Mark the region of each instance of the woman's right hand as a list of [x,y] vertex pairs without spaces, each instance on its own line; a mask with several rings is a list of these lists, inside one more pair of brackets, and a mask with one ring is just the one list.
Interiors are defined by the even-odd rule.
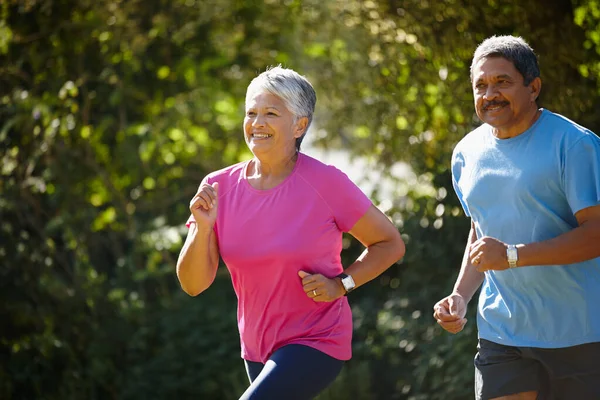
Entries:
[[198,191],[191,201],[190,204],[190,210],[199,228],[203,227],[212,229],[215,223],[217,217],[218,199],[218,182],[214,182],[213,184],[204,183],[199,187]]

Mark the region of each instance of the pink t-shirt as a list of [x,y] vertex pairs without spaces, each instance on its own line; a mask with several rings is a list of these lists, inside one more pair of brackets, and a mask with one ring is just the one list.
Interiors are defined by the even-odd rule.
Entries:
[[334,277],[343,271],[340,256],[342,248],[342,233],[350,230],[372,204],[369,198],[341,171],[299,152],[298,160],[292,173],[277,187],[267,190],[257,190],[248,183],[245,172],[249,162],[240,163],[208,175],[203,182],[219,182],[218,216],[215,228],[220,254],[231,274],[233,286],[238,298],[237,318],[241,341],[242,358],[264,363],[278,348],[288,344],[300,344],[310,346],[338,359],[346,360],[351,358],[352,317],[347,298],[343,297],[332,302],[315,302],[304,294],[298,270]]

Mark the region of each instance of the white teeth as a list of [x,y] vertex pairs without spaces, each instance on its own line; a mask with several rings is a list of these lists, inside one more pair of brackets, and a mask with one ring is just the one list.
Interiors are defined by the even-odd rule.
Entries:
[[253,134],[251,135],[255,138],[268,138],[272,136],[273,135],[265,134]]

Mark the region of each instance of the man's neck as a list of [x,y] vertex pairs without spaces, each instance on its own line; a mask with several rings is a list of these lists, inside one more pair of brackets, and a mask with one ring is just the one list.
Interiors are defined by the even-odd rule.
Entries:
[[528,130],[538,119],[541,115],[542,111],[537,106],[527,113],[527,114],[520,123],[509,127],[505,129],[503,128],[492,128],[492,133],[499,139],[507,139],[515,137],[520,135]]

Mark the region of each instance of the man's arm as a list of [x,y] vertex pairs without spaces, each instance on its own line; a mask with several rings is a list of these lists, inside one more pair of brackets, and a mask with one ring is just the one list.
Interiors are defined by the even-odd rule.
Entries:
[[434,305],[434,317],[442,328],[453,334],[460,332],[464,327],[467,321],[465,317],[467,308],[467,305],[483,281],[484,275],[482,272],[478,272],[472,264],[469,257],[470,248],[477,239],[474,223],[472,222],[466,247],[461,266],[460,272],[455,284],[453,292],[448,296],[444,298]]
[[471,228],[470,230],[467,244],[461,265],[461,269],[454,287],[453,293],[461,294],[467,304],[469,302],[482,283],[484,278],[484,274],[476,270],[469,257],[470,247],[477,241],[477,237],[474,222],[471,220]]
[[[518,254],[517,268],[535,265],[564,265],[577,263],[600,257],[600,204],[580,210],[575,215],[579,226],[554,238],[548,240],[526,244],[517,244]],[[479,271],[492,270],[503,270],[509,268],[506,251],[508,245],[492,237],[483,237],[475,242],[471,247],[469,258]]]
[[581,262],[600,257],[600,205],[583,209],[576,213],[575,216],[579,224],[577,228],[549,240],[523,245],[517,245],[519,260],[517,266],[546,265],[563,265]]

